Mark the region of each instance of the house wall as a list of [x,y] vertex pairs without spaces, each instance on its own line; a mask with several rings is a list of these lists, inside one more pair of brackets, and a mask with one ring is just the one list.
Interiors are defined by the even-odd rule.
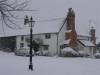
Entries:
[[61,52],[60,45],[61,45],[64,40],[65,42],[65,37],[66,27],[66,23],[65,23],[58,35],[58,54],[62,53]]
[[[33,39],[37,39],[38,38],[42,40],[42,45],[49,45],[49,49],[48,50],[50,55],[55,55],[57,52],[57,34],[55,33],[51,33],[51,38],[47,39],[45,38],[45,34],[35,34],[33,35]],[[26,40],[25,39],[27,38],[31,38],[28,36],[24,36],[24,39],[22,42],[21,39],[22,36],[17,36],[16,41],[17,41],[16,44],[17,49],[21,48],[20,47],[20,43],[24,43],[24,45],[26,48],[28,44]],[[42,49],[43,52],[43,48],[39,48]]]
[[77,50],[79,51],[81,51],[79,50],[84,51],[84,46],[80,43],[77,41]]
[[85,54],[87,54],[91,56],[93,56],[94,48],[95,47],[84,47]]
[[24,36],[23,42],[21,39],[22,36],[17,36],[16,39],[16,48],[19,49],[20,47],[20,43],[23,43],[25,48],[26,46],[27,48],[27,44],[25,38],[26,37],[28,36]]
[[50,55],[55,55],[57,52],[57,35],[55,34],[51,34],[51,38],[49,39],[45,39],[45,35],[44,34],[43,39],[44,45],[49,45],[49,49]]
[[[51,33],[51,38],[47,39],[45,38],[45,34],[36,34],[34,35],[34,39],[38,38],[42,39],[43,43],[43,45],[49,45],[49,50],[48,50],[50,55],[55,55],[57,52],[57,34],[55,33]],[[42,50],[43,50],[43,49],[42,48]]]
[[88,55],[93,56],[94,47],[90,47],[86,46],[88,47],[82,45],[81,43],[77,42],[78,46],[77,44],[77,50],[79,51],[83,51],[84,53],[84,54]]
[[84,53],[88,55],[92,54],[90,52],[90,51],[89,47],[84,47]]

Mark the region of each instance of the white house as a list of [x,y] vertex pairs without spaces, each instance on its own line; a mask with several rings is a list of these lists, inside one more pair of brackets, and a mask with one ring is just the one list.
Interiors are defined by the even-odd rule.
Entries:
[[[33,28],[33,40],[38,43],[41,44],[40,48],[38,50],[43,53],[44,52],[48,52],[48,56],[49,55],[53,56],[51,55],[61,54],[61,50],[66,47],[69,47],[78,52],[82,52],[81,51],[85,53],[86,54],[93,55],[94,49],[95,44],[93,44],[95,41],[95,33],[94,29],[92,29],[92,33],[87,36],[83,35],[78,35],[78,34],[75,29],[75,15],[74,11],[70,8],[68,12],[68,14],[66,18],[64,19],[59,19],[51,21],[41,22],[35,22],[35,24]],[[22,47],[26,47],[29,46],[30,31],[30,27],[29,29],[28,24],[26,24],[25,26],[24,24],[24,29],[18,30],[16,30],[16,33],[13,33],[9,35],[8,34],[6,35],[5,33],[5,36],[16,36],[16,48],[18,49]],[[0,35],[1,37],[3,36],[1,35]]]

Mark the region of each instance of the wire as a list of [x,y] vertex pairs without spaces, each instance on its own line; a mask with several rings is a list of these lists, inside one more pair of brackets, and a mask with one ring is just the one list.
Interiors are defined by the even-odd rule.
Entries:
[[[35,20],[35,22],[44,22],[53,21],[62,20],[66,19],[63,17],[59,17],[61,18],[54,18],[42,20]],[[16,18],[19,19],[24,19],[22,18]]]
[[51,22],[49,21],[55,21],[63,19],[62,20],[65,18],[50,18],[52,19],[40,20],[35,22],[49,22],[47,21]]
[[[48,22],[55,21],[62,20],[62,23],[65,18],[63,17],[59,17],[61,18],[54,18],[43,20],[39,20],[34,22]],[[3,26],[5,24],[2,25],[3,31],[4,35],[5,34],[5,30]],[[21,26],[19,29],[18,27],[18,30],[23,29]],[[19,18],[17,19],[21,19],[23,18]],[[21,22],[23,21],[18,21]],[[15,30],[17,30],[16,28]]]

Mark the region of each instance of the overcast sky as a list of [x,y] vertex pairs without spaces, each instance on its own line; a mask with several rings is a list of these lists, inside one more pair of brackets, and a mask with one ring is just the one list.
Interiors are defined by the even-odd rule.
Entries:
[[[99,30],[100,26],[100,0],[30,0],[30,2],[27,8],[39,10],[40,11],[34,12],[30,13],[32,14],[27,13],[27,15],[32,15],[35,19],[36,20],[52,19],[53,18],[62,18],[66,17],[68,9],[68,8],[72,7],[75,12],[76,16],[76,28],[77,32],[81,32],[83,34],[88,33],[91,26],[95,26],[94,27],[96,30],[97,42],[99,42],[100,40],[100,32],[99,34],[100,28]],[[1,27],[0,30],[2,30]]]

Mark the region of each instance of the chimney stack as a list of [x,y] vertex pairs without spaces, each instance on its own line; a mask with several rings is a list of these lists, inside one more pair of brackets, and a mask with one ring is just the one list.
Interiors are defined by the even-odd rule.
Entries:
[[[67,19],[66,30],[65,36],[66,40],[70,39],[69,46],[69,47],[74,48],[76,46],[77,42],[77,34],[75,28],[75,14],[73,10],[71,9],[73,8],[69,8],[68,15],[67,13],[67,17],[66,21]],[[70,31],[70,32],[69,33],[69,31]]]
[[95,32],[94,26],[93,28],[92,26],[90,31],[91,39],[92,43],[96,45],[96,41]]

